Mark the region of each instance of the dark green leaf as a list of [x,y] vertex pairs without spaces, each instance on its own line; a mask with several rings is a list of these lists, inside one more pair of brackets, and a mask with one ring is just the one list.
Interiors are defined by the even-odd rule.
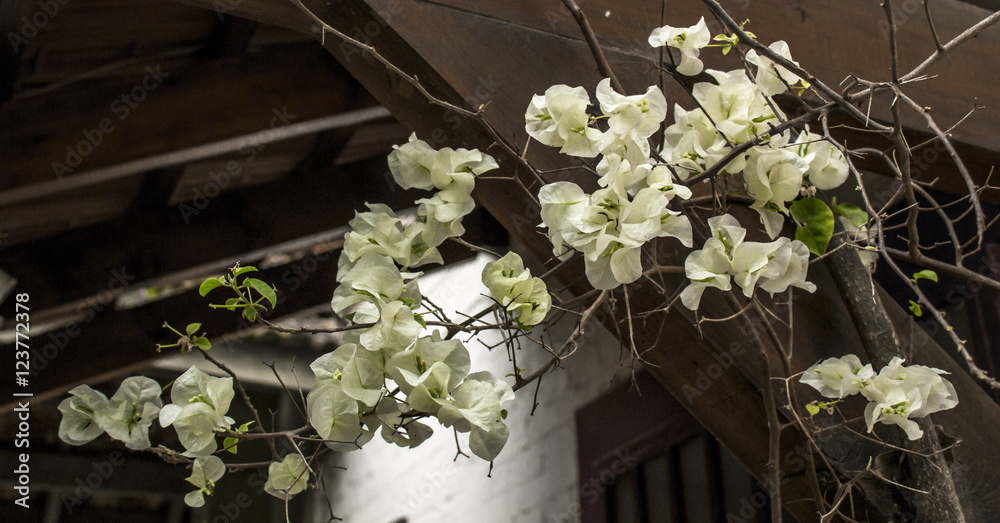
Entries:
[[261,280],[253,278],[247,278],[245,283],[248,283],[259,293],[270,302],[272,310],[275,307],[277,298],[274,289],[267,283]]
[[834,215],[830,208],[821,200],[814,198],[807,198],[794,202],[790,207],[790,211],[793,218],[799,225],[796,231],[795,238],[804,243],[811,252],[817,255],[821,255],[825,253],[833,233],[834,227]]
[[209,278],[202,283],[199,288],[199,294],[204,297],[209,292],[215,288],[224,285],[224,284],[220,279],[216,278]]
[[414,319],[424,328],[428,327],[427,326],[425,321],[420,314],[414,314]]
[[211,344],[208,338],[202,337],[195,340],[194,344],[198,346],[201,349],[206,351],[211,349]]
[[257,315],[256,310],[252,307],[248,307],[243,310],[243,315],[248,321],[253,322],[256,320]]

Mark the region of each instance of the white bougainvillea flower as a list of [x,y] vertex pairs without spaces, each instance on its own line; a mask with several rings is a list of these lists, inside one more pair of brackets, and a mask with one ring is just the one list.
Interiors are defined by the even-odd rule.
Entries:
[[445,427],[453,427],[460,432],[470,432],[470,448],[474,454],[487,461],[492,461],[501,451],[509,436],[509,430],[502,421],[505,415],[501,406],[515,397],[510,386],[487,371],[480,371],[469,375],[451,394],[437,401],[442,405],[436,416]]
[[383,395],[384,389],[385,356],[382,352],[367,350],[355,343],[345,343],[336,349],[331,355],[333,363],[343,361],[343,364],[334,370],[341,382],[341,388],[345,394],[369,407],[374,407]]
[[699,58],[700,50],[709,44],[711,35],[703,16],[695,26],[683,28],[678,28],[667,26],[654,29],[648,39],[649,44],[654,47],[670,46],[679,49],[681,53],[681,62],[677,69],[679,73],[690,76],[699,74],[703,68],[703,63]]
[[385,256],[372,253],[362,257],[346,272],[342,266],[339,276],[340,284],[335,290],[330,304],[334,312],[355,323],[374,323],[359,333],[359,342],[367,349],[372,351],[404,349],[412,343],[423,329],[412,310],[421,304],[421,297],[414,273],[401,273],[391,259]]
[[[422,388],[420,394],[439,397],[449,393],[468,375],[471,365],[469,352],[462,342],[456,339],[443,340],[439,331],[433,331],[430,336],[421,337],[414,345],[412,349],[398,353],[391,358],[386,366],[386,370],[403,393],[412,396],[415,388]],[[438,406],[424,403],[424,406],[436,411]],[[416,408],[411,401],[411,407]]]
[[683,290],[680,297],[683,305],[691,310],[697,310],[705,289],[710,287],[725,291],[730,290],[732,265],[724,244],[719,238],[709,238],[702,249],[693,252],[685,259],[685,275],[691,280],[691,284]]
[[645,94],[628,96],[616,92],[611,86],[610,78],[606,78],[597,85],[596,95],[603,113],[608,119],[609,130],[618,135],[623,135],[633,131],[641,138],[647,138],[657,131],[660,125],[666,117],[667,107],[666,99],[658,87],[650,85]]
[[108,402],[98,419],[99,425],[114,439],[125,442],[129,449],[140,450],[150,447],[148,431],[153,421],[157,419],[163,403],[160,397],[161,391],[160,385],[154,380],[141,376],[133,376],[125,379],[116,393]]
[[[704,111],[698,109],[687,111],[675,103],[674,112],[675,123],[665,129],[663,150],[661,154],[667,162],[677,166],[676,173],[682,181],[693,174],[699,173],[713,166],[730,151],[728,144]],[[743,169],[745,154],[729,162],[722,171],[735,174]]]
[[443,148],[436,151],[413,133],[406,144],[394,147],[388,158],[388,164],[394,180],[405,189],[415,188],[428,190],[443,189],[455,184],[468,188],[470,193],[474,183],[474,177],[499,167],[494,158],[477,150]]
[[953,385],[941,376],[945,371],[920,365],[903,366],[903,359],[895,357],[875,375],[870,364],[862,365],[858,356],[848,355],[841,358],[830,358],[812,366],[803,373],[799,381],[814,388],[826,397],[837,399],[860,393],[870,401],[864,413],[869,434],[876,423],[895,424],[905,431],[909,440],[919,439],[924,433],[913,419],[955,407],[958,403],[957,395]]
[[524,330],[528,330],[542,321],[551,307],[551,300],[545,284],[540,278],[532,277],[530,271],[526,269],[520,256],[512,251],[499,259],[486,264],[481,275],[482,282],[489,290],[491,295]]
[[779,292],[784,292],[789,287],[796,287],[811,293],[815,291],[817,287],[814,283],[806,281],[810,254],[807,246],[801,241],[782,237],[774,242],[779,245],[771,254],[765,269],[761,271],[758,286],[763,290],[773,295]]
[[436,247],[442,244],[447,238],[462,236],[465,231],[462,221],[464,217],[472,212],[475,207],[475,203],[470,192],[464,187],[454,183],[452,186],[438,191],[431,197],[417,200],[418,208],[418,216],[425,225],[422,234],[423,244],[429,247]]
[[281,461],[272,462],[268,469],[268,478],[265,484],[265,492],[282,500],[290,499],[307,488],[310,475],[308,464],[297,452],[287,454]]
[[776,116],[757,86],[749,79],[743,70],[735,70],[727,72],[710,70],[705,71],[716,79],[717,84],[702,82],[695,85],[692,90],[692,94],[720,131],[726,135],[732,143],[739,144],[758,136]]
[[548,228],[548,235],[553,247],[553,254],[561,258],[569,254],[569,249],[563,245],[567,243],[576,235],[577,231],[572,224],[579,221],[579,216],[589,203],[589,197],[577,184],[570,182],[556,182],[544,186],[540,189],[538,195],[541,211],[542,226]]
[[104,432],[98,421],[98,417],[106,410],[108,401],[106,396],[86,385],[80,385],[69,391],[70,397],[65,399],[59,404],[58,409],[63,415],[58,432],[60,440],[68,444],[78,446],[88,443],[99,436]]
[[946,371],[919,365],[902,366],[903,359],[895,357],[867,384],[859,390],[871,403],[866,407],[865,416],[869,432],[871,432],[875,423],[895,424],[904,430],[910,440],[919,439],[924,433],[911,418],[920,418],[932,413],[955,407],[958,402],[957,395],[953,385],[940,376]]
[[329,448],[339,451],[351,451],[359,449],[372,435],[363,440],[359,416],[359,410],[358,401],[351,397],[343,391],[341,381],[337,379],[324,379],[317,381],[316,385],[306,398],[307,410],[309,417],[309,422]]
[[533,138],[543,144],[561,148],[560,153],[581,157],[595,157],[599,150],[598,141],[601,137],[601,132],[590,125],[590,117],[586,110],[591,101],[585,89],[581,87],[571,87],[564,85],[554,85],[545,91],[545,95],[534,95],[530,104],[525,113],[526,131]]
[[[751,48],[746,55],[746,60],[758,67],[756,75],[757,85],[762,93],[766,96],[773,96],[785,92],[787,88],[801,82],[802,87],[808,87],[808,83],[784,67],[775,63],[769,58],[759,54]],[[777,41],[768,46],[771,51],[791,61],[791,55],[789,47],[785,41]],[[797,66],[798,62],[792,61]]]
[[232,377],[215,378],[192,366],[173,383],[171,390],[172,403],[164,406],[159,413],[160,425],[165,428],[173,425],[185,450],[184,455],[191,457],[201,457],[209,455],[217,449],[216,432],[230,427],[234,421],[226,415],[234,395]]
[[875,374],[870,364],[863,365],[856,355],[850,354],[840,358],[830,358],[809,367],[801,376],[800,382],[809,385],[815,389],[826,398],[840,399],[860,392],[863,385],[871,380]]
[[795,149],[796,153],[806,161],[809,165],[806,175],[810,183],[819,189],[824,190],[834,189],[845,182],[849,173],[849,166],[842,152],[831,143],[825,140],[821,135],[811,133],[807,130],[798,135],[795,143],[800,145]]
[[415,267],[429,263],[442,263],[441,255],[435,247],[426,243],[426,223],[414,222],[404,227],[402,222],[388,206],[381,204],[366,204],[370,211],[356,213],[354,219],[348,222],[352,230],[345,235],[343,251],[338,262],[338,282],[360,257],[370,254],[387,255],[402,267]]
[[711,287],[726,291],[731,289],[731,278],[743,291],[745,296],[750,297],[758,286],[769,293],[784,292],[790,285],[812,292],[817,288],[813,283],[805,281],[808,267],[809,251],[802,242],[782,237],[771,243],[744,242],[746,231],[733,216],[726,214],[710,218],[708,222],[712,235],[701,250],[692,252],[685,261],[685,273],[692,283],[681,292],[682,303],[691,310],[696,310],[705,289]]
[[751,208],[759,209],[773,203],[782,213],[788,213],[786,204],[799,196],[802,185],[804,172],[808,170],[808,165],[803,159],[788,149],[777,149],[769,147],[754,147],[750,150],[743,174],[747,192],[756,200]]
[[192,465],[192,473],[186,480],[198,489],[187,494],[184,498],[185,504],[193,508],[204,506],[204,495],[212,495],[214,490],[215,484],[225,473],[226,469],[225,465],[221,459],[215,456],[198,457]]

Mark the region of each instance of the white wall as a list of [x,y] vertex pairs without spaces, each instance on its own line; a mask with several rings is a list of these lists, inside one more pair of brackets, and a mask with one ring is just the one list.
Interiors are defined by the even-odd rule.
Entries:
[[[540,405],[531,417],[533,385],[521,390],[512,404],[506,405],[511,435],[507,445],[497,459],[491,477],[487,477],[490,465],[475,457],[454,459],[456,446],[452,432],[437,425],[434,436],[417,449],[402,449],[385,443],[379,436],[359,451],[336,456],[330,463],[347,467],[347,471],[329,469],[326,479],[336,516],[349,523],[388,523],[405,516],[412,523],[569,522],[578,520],[577,453],[574,416],[576,409],[608,391],[619,364],[619,343],[603,329],[595,326],[574,356],[559,369],[544,376],[539,397]],[[486,258],[480,256],[476,261],[422,277],[420,289],[440,306],[457,304],[466,312],[478,311],[490,303],[478,293],[487,292],[478,279]],[[475,340],[466,343],[472,355],[473,370],[489,370],[499,377],[513,370],[502,345],[490,352]],[[532,371],[547,361],[548,354],[536,346],[526,346],[518,353],[518,366]],[[468,453],[467,442],[462,447]]]

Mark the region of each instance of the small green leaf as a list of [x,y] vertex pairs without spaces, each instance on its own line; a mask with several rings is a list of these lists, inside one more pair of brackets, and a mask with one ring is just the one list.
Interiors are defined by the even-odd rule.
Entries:
[[416,321],[424,328],[428,327],[427,326],[425,321],[420,314],[415,313],[413,316]]
[[795,239],[803,242],[811,252],[817,255],[821,255],[825,253],[833,233],[834,227],[834,215],[832,210],[821,200],[814,198],[806,198],[793,203],[789,209],[793,218],[799,225],[796,231]]
[[248,321],[253,322],[256,320],[257,315],[256,310],[252,307],[248,307],[244,309],[242,314]]
[[927,269],[918,272],[913,274],[913,281],[915,282],[920,279],[928,279],[936,283],[938,282],[938,277],[935,271]]
[[272,310],[275,306],[277,297],[274,289],[267,283],[261,280],[253,278],[248,278],[244,281],[250,284],[254,289],[270,302]]
[[508,415],[508,411],[506,409],[502,409],[501,412],[501,418],[505,420],[506,419]]
[[254,421],[248,421],[240,426],[237,431],[237,432],[244,433],[248,431],[250,425],[254,423]]
[[199,348],[206,351],[211,349],[212,345],[208,339],[209,338],[201,337],[194,341],[194,342]]
[[207,295],[207,293],[217,287],[223,286],[224,284],[220,279],[216,278],[209,278],[202,283],[199,288],[199,294],[203,297]]
[[190,335],[194,335],[201,327],[202,323],[193,323],[188,325],[186,329],[186,333],[190,336]]
[[922,309],[918,302],[911,300],[909,302],[909,310],[917,317],[921,317],[923,313],[922,314]]
[[869,217],[868,213],[859,207],[849,202],[845,202],[835,206],[834,211],[838,214],[845,217],[856,227],[860,227],[866,224]]
[[247,266],[245,267],[238,267],[233,269],[233,274],[234,278],[242,274],[249,272],[255,272],[259,270],[252,266]]
[[805,406],[807,411],[809,412],[810,416],[814,416],[818,414],[821,410],[819,406],[814,402],[810,403]]
[[224,447],[227,451],[237,455],[238,443],[239,439],[231,437],[224,438]]

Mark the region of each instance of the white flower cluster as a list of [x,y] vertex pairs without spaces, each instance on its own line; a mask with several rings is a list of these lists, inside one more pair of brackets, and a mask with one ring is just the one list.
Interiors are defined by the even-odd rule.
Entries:
[[210,455],[217,450],[216,434],[230,428],[234,420],[226,416],[234,395],[232,378],[215,378],[192,366],[171,385],[171,404],[164,405],[160,396],[162,389],[156,381],[143,376],[127,377],[110,400],[103,394],[83,384],[70,391],[71,396],[62,401],[58,407],[63,415],[59,429],[60,440],[72,445],[84,445],[106,432],[114,439],[124,442],[129,449],[140,450],[150,447],[148,432],[154,420],[158,420],[162,427],[174,426],[181,443],[185,448],[184,456],[195,457],[191,476],[186,480],[199,488],[185,496],[185,502],[192,507],[203,506],[205,493],[211,495],[215,482],[225,473],[225,467],[220,458]]
[[526,128],[530,136],[547,145],[562,147],[563,153],[587,157],[604,155],[597,167],[601,189],[589,195],[573,182],[559,182],[543,186],[539,193],[542,219],[557,256],[568,256],[570,247],[585,255],[586,274],[591,284],[600,289],[610,289],[637,280],[642,272],[640,257],[642,245],[656,237],[670,236],[678,238],[684,245],[691,246],[691,226],[687,218],[667,208],[672,197],[689,198],[690,191],[676,182],[669,168],[650,160],[649,139],[666,116],[666,101],[657,87],[650,87],[644,95],[625,96],[614,91],[606,78],[597,86],[597,96],[609,129],[603,133],[590,126],[591,117],[585,112],[590,100],[582,87],[554,86],[543,96],[535,96],[526,114]]
[[88,443],[105,432],[114,439],[124,442],[129,449],[138,450],[150,447],[148,432],[150,426],[160,412],[163,405],[160,395],[161,391],[159,384],[154,380],[140,376],[125,378],[118,390],[110,400],[103,394],[86,385],[80,385],[70,391],[71,397],[64,399],[57,408],[63,415],[59,428],[59,438],[66,443],[79,446]]
[[496,261],[487,263],[483,269],[481,278],[495,300],[501,304],[522,330],[528,330],[542,321],[551,307],[551,300],[546,285],[540,278],[532,277],[529,270],[525,269],[521,257],[512,251]]
[[[692,192],[679,183],[716,166],[721,174],[742,175],[744,186],[771,240],[777,238],[793,200],[816,189],[832,189],[846,181],[849,166],[839,148],[806,130],[794,136],[791,130],[764,136],[774,124],[786,119],[767,98],[787,91],[789,87],[808,88],[806,81],[764,55],[751,51],[745,59],[756,68],[755,81],[742,69],[726,72],[707,69],[714,82],[698,82],[691,91],[699,107],[689,111],[675,103],[674,123],[665,128],[661,150],[653,152],[648,141],[666,119],[667,103],[659,89],[650,86],[643,95],[626,96],[612,90],[608,78],[600,82],[595,93],[604,116],[594,117],[586,112],[591,103],[585,88],[557,85],[534,97],[525,114],[527,134],[543,144],[561,148],[562,153],[580,157],[604,155],[597,167],[601,189],[589,195],[572,182],[557,182],[540,188],[541,218],[558,257],[566,256],[571,248],[584,254],[588,279],[597,289],[610,289],[636,280],[642,275],[641,247],[655,237],[672,236],[691,247],[691,225],[687,217],[667,208],[673,195],[687,200]],[[717,237],[686,262],[689,277],[694,274],[693,285],[684,291],[685,305],[695,309],[705,286],[728,290],[733,276],[748,296],[758,286],[773,293],[792,285],[811,290],[815,287],[804,281],[809,251],[804,244],[780,239],[770,244],[722,245]],[[680,49],[681,60],[678,73],[697,76],[704,68],[699,54],[713,39],[703,18],[695,25],[684,28],[666,26],[653,30],[648,44]],[[780,40],[769,47],[772,52],[791,61],[788,45]],[[735,147],[752,140],[761,140],[741,154],[730,156]],[[717,35],[713,40],[729,42],[715,47],[730,47],[736,43],[736,36]],[[607,130],[602,132],[596,125],[606,118]]]
[[904,430],[910,440],[916,440],[922,436],[923,432],[912,418],[920,418],[932,413],[953,408],[958,404],[957,394],[953,385],[941,376],[945,371],[920,365],[903,366],[903,359],[895,357],[876,375],[870,363],[863,366],[856,355],[848,355],[841,358],[830,358],[812,366],[803,373],[799,381],[816,389],[823,397],[839,399],[859,393],[870,400],[864,412],[869,434],[876,423],[895,424]]
[[[318,382],[306,399],[310,422],[327,446],[339,451],[358,450],[378,433],[388,442],[407,447],[417,447],[433,433],[431,428],[417,419],[435,415],[442,424],[470,434],[470,449],[484,460],[493,460],[504,446],[508,433],[501,404],[514,398],[511,387],[488,372],[471,373],[469,352],[460,340],[444,339],[437,329],[425,334],[426,324],[418,311],[424,303],[416,280],[421,273],[405,272],[409,268],[441,259],[435,248],[446,238],[464,233],[460,220],[475,207],[471,197],[476,175],[498,167],[493,158],[474,150],[433,149],[412,135],[409,142],[390,153],[389,164],[394,178],[403,188],[438,189],[432,198],[420,200],[419,220],[404,227],[388,207],[369,204],[370,212],[357,214],[339,263],[338,285],[331,302],[334,312],[359,327],[346,333],[341,346],[310,364]],[[530,278],[522,265],[512,279],[526,278],[524,282],[511,282],[513,294],[503,291],[504,306],[526,327],[542,320],[551,303],[544,285]],[[508,258],[510,271],[519,265]]]
[[772,294],[785,291],[790,285],[811,292],[815,291],[816,285],[805,280],[808,267],[809,251],[802,242],[782,237],[775,241],[766,243],[744,241],[746,231],[733,216],[726,214],[708,219],[711,237],[707,239],[703,248],[690,254],[685,262],[685,273],[692,283],[681,292],[681,301],[688,309],[697,310],[705,288],[711,287],[726,291],[730,290],[732,280],[742,289],[745,296],[751,297],[756,286]]

